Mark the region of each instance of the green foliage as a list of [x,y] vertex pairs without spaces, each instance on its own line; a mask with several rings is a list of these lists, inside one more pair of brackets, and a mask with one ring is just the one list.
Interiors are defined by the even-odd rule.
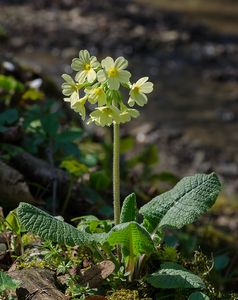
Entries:
[[86,165],[83,164],[78,162],[77,160],[73,159],[66,159],[61,162],[60,167],[66,169],[70,174],[74,176],[79,177],[88,172],[89,171]]
[[118,271],[114,272],[108,279],[108,284],[109,282],[110,287],[113,291],[117,291],[118,289],[123,287],[127,283],[127,279],[130,273],[125,271],[125,270],[124,266],[121,266]]
[[26,90],[22,96],[22,99],[25,100],[29,100],[34,101],[38,100],[43,99],[44,95],[44,93],[36,89],[32,88],[31,88],[27,90]]
[[7,125],[10,125],[14,123],[18,120],[19,117],[18,112],[16,109],[8,109],[1,113],[0,114],[0,132],[3,132],[7,130]]
[[[178,229],[193,222],[213,205],[220,190],[220,182],[215,174],[199,174],[182,179],[173,189],[156,197],[143,206],[138,213],[135,193],[130,195],[124,200],[120,215],[119,177],[119,149],[123,154],[132,149],[135,140],[126,137],[119,148],[119,124],[128,122],[139,115],[138,111],[132,108],[135,104],[142,106],[147,103],[147,95],[153,90],[153,84],[148,81],[148,77],[142,78],[135,83],[130,82],[130,73],[126,70],[128,62],[121,56],[115,60],[109,57],[100,62],[86,50],[79,52],[79,57],[72,61],[72,69],[77,71],[75,79],[66,74],[63,75],[64,82],[62,86],[66,102],[70,102],[71,108],[82,116],[82,120],[86,118],[86,101],[94,105],[89,115],[88,123],[93,122],[101,127],[114,125],[114,167],[113,172],[114,194],[114,223],[107,220],[100,220],[94,216],[81,217],[75,221],[80,221],[76,228],[64,222],[29,204],[21,203],[18,208],[18,215],[20,222],[20,228],[38,235],[49,243],[56,243],[60,245],[49,244],[44,253],[44,258],[48,263],[53,262],[57,269],[58,273],[70,273],[70,268],[77,266],[76,261],[68,254],[69,246],[88,250],[97,261],[110,259],[115,265],[115,274],[111,276],[111,282],[118,282],[122,287],[126,275],[129,282],[135,279],[134,284],[138,286],[140,281],[150,289],[174,289],[180,295],[182,289],[205,289],[206,277],[210,270],[201,271],[192,264],[186,264],[180,257],[175,247],[161,244],[165,241],[166,227],[172,227]],[[94,203],[101,198],[97,192],[107,190],[111,182],[111,171],[97,166],[98,160],[104,167],[111,158],[111,146],[104,144],[107,153],[103,153],[105,161],[101,160],[101,153],[97,149],[91,152],[83,147],[81,141],[85,136],[81,130],[61,126],[64,115],[49,102],[47,106],[32,105],[25,114],[23,126],[27,136],[24,142],[25,149],[35,154],[44,152],[51,165],[57,165],[66,169],[71,174],[70,193],[74,178],[80,176],[81,192],[86,200],[89,194]],[[159,162],[158,151],[156,145],[149,145],[147,148],[126,162],[126,173],[131,168],[140,166],[142,170],[140,177],[142,184],[152,181],[156,186],[159,181],[173,183],[177,182],[177,178],[166,172],[156,175],[151,171],[152,167]],[[74,299],[84,299],[87,295],[91,295],[95,292],[87,286],[80,286],[77,275],[69,276],[67,294]],[[151,264],[150,259],[160,263],[160,269],[149,276]],[[129,99],[124,99],[119,87],[129,90]],[[137,186],[134,191],[142,191],[142,198],[149,200],[150,196]],[[28,98],[32,100],[41,96],[29,93]],[[86,177],[90,186],[83,184]],[[184,295],[188,296],[192,292],[187,290]],[[140,294],[136,292],[134,299]],[[153,187],[154,192],[159,189]],[[82,92],[86,95],[81,98]],[[133,178],[136,183],[138,178]],[[96,172],[90,174],[92,170]]]
[[217,255],[219,256],[215,256],[214,261],[214,266],[215,270],[220,271],[227,267],[228,263],[229,265],[230,260],[228,256],[226,255]]
[[180,265],[179,265],[175,263],[170,262],[166,263],[163,263],[160,270],[148,276],[147,277],[147,281],[153,286],[157,288],[169,289],[174,288],[178,289],[197,288],[205,288],[205,285],[201,279],[201,278],[194,274],[193,274],[186,269]]
[[4,295],[4,293],[8,290],[14,290],[19,286],[19,282],[18,281],[13,279],[8,275],[4,272],[0,271],[0,295]]
[[161,262],[166,262],[168,261],[173,262],[177,262],[178,258],[178,253],[176,249],[177,248],[166,246],[164,248],[158,251],[158,256]]
[[91,188],[95,189],[96,191],[100,191],[107,190],[111,183],[111,180],[105,171],[101,170],[102,171],[97,171],[91,174],[90,177],[90,184]]
[[46,240],[51,240],[51,241],[71,246],[79,245],[83,246],[91,244],[91,240],[89,235],[85,232],[81,232],[71,225],[57,219],[53,217],[39,209],[29,204],[25,203],[21,203],[18,208],[18,215],[22,225],[29,231],[41,237]]
[[7,76],[0,74],[0,94],[3,100],[4,99],[6,102],[6,104],[9,104],[12,97],[15,93],[21,92],[25,89],[24,88],[23,84],[11,76]]
[[209,300],[210,298],[208,296],[201,292],[195,292],[193,293],[189,296],[188,300]]
[[111,245],[123,245],[124,251],[124,255],[127,257],[136,257],[140,254],[144,254],[153,253],[154,249],[154,245],[152,240],[149,234],[141,225],[136,222],[130,222],[124,223],[114,226],[108,235],[107,240]]
[[74,278],[70,277],[67,281],[66,283],[68,287],[66,291],[66,294],[70,296],[70,299],[74,300],[83,300],[87,297],[85,296],[90,296],[95,295],[95,294],[97,290],[96,288],[90,288],[89,285],[83,286],[77,283],[77,279],[76,277]]
[[80,221],[77,227],[80,231],[84,231],[88,233],[93,234],[93,238],[96,242],[97,239],[99,243],[104,243],[102,242],[106,240],[107,233],[112,229],[112,221],[108,220],[100,220],[96,217],[92,215],[87,215],[89,216],[85,216],[73,219],[72,221]]
[[[154,223],[153,230],[158,226],[173,224],[180,227],[195,219],[212,205],[220,189],[220,184],[215,174],[205,175],[204,173],[182,179],[171,191],[159,196],[141,208],[140,212],[146,217],[142,224],[136,222],[137,216],[136,199],[134,194],[129,195],[124,201],[121,214],[121,223],[111,228],[111,226],[105,221],[101,221],[93,216],[88,216],[81,218],[77,229],[70,225],[63,222],[28,204],[21,203],[18,209],[18,215],[21,223],[27,230],[39,235],[44,239],[48,239],[55,242],[72,246],[76,245],[88,247],[97,253],[100,248],[116,263],[113,253],[113,247],[121,246],[125,268],[129,273],[129,278],[131,281],[135,273],[140,276],[140,267],[144,258],[156,252],[156,249],[160,244],[161,237],[155,233],[150,234],[143,225]],[[204,288],[204,283],[200,278],[181,266],[173,262],[161,264],[161,269],[147,277],[147,282],[157,288]],[[164,251],[159,250],[158,256],[163,262],[167,259],[171,261],[177,261],[176,249],[166,246]],[[188,210],[192,216],[188,216]],[[183,208],[181,211],[181,204]],[[170,251],[172,249],[176,251]]]
[[18,235],[22,234],[21,233],[21,228],[18,217],[15,210],[13,211],[11,211],[7,216],[5,220],[8,228],[13,232]]
[[56,112],[55,114],[51,114],[41,117],[41,119],[40,119],[42,127],[47,136],[54,137],[57,133],[59,127],[59,123]]
[[133,221],[137,221],[137,210],[136,195],[133,193],[131,194],[125,198],[125,199],[122,206],[120,219],[120,223],[123,223]]
[[130,150],[132,150],[135,144],[135,139],[134,139],[131,137],[125,137],[127,138],[122,138],[120,141],[120,153],[123,154],[129,151]]
[[198,217],[209,209],[214,203],[221,188],[219,181],[216,175],[213,173],[209,175],[199,174],[183,178],[173,189],[163,194],[158,196],[142,207],[139,212],[151,223],[154,228],[159,227],[169,226],[177,228],[180,228],[195,221]]

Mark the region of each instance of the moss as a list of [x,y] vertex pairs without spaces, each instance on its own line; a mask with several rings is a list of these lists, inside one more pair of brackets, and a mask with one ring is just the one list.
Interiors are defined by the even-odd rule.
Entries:
[[139,293],[138,291],[134,290],[125,289],[121,289],[121,290],[115,292],[111,295],[106,298],[109,300],[152,300],[152,298],[140,298]]
[[169,261],[174,262],[178,261],[178,256],[177,249],[174,247],[165,246],[164,248],[159,250],[158,252],[158,256],[161,262]]
[[50,267],[49,266],[45,261],[37,259],[34,259],[34,260],[26,262],[21,262],[17,263],[17,267],[18,271],[20,269],[35,268],[33,267],[38,268],[42,268],[42,269],[46,267]]

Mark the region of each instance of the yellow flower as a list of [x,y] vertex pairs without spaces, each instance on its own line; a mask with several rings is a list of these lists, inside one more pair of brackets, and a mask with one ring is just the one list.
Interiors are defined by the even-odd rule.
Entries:
[[120,83],[128,83],[129,80],[131,76],[130,72],[124,70],[128,65],[128,61],[123,57],[118,57],[115,61],[110,57],[108,57],[103,60],[101,64],[103,68],[103,70],[101,70],[97,73],[97,77],[99,82],[105,82],[107,79],[109,88],[113,90],[118,90],[120,86]]
[[121,123],[126,123],[130,121],[132,117],[133,118],[137,118],[139,115],[139,111],[135,109],[131,109],[127,107],[123,104],[121,105],[120,122]]
[[144,77],[140,79],[137,82],[132,85],[130,93],[130,97],[128,101],[129,106],[133,107],[136,102],[139,106],[144,106],[144,104],[146,104],[148,100],[146,95],[145,94],[151,93],[153,89],[153,84],[152,82],[148,82],[148,77]]
[[89,52],[86,50],[81,50],[79,53],[79,58],[75,58],[72,62],[71,67],[73,70],[78,71],[75,78],[79,83],[84,83],[87,78],[88,83],[92,83],[96,78],[96,71],[100,65],[95,56],[90,56]]
[[83,120],[85,120],[86,114],[85,104],[87,99],[87,96],[82,97],[84,98],[79,98],[79,96],[78,92],[75,92],[71,95],[70,100],[71,104],[71,108],[76,112],[78,112],[81,116]]
[[106,104],[106,100],[107,98],[106,94],[101,86],[96,87],[90,88],[85,89],[86,94],[88,95],[88,99],[91,104],[99,103],[98,104],[98,106],[102,106]]
[[102,106],[104,107],[99,107],[94,110],[90,115],[90,120],[89,118],[88,124],[92,122],[95,122],[96,125],[104,127],[105,126],[110,126],[113,122],[118,123],[120,123],[120,110],[117,108],[113,106]]
[[[62,85],[62,91],[63,95],[67,96],[71,96],[73,92],[77,91],[77,84],[76,84],[71,76],[67,74],[63,74],[62,77],[65,81]],[[65,98],[67,99],[69,98]],[[65,100],[67,101],[69,100]]]

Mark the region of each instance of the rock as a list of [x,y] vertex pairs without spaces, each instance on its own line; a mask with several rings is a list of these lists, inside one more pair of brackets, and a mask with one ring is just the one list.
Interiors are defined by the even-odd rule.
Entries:
[[30,268],[28,269],[24,269],[11,272],[8,273],[11,277],[15,279],[20,281],[20,287],[16,289],[16,294],[19,300],[31,299],[36,300],[50,300],[54,299],[61,300],[65,300],[68,298],[57,288],[57,283],[54,276],[54,272],[47,269]]

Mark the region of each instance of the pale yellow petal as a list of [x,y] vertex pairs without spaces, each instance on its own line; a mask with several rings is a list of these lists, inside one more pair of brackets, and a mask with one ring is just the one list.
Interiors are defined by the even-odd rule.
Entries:
[[120,86],[120,83],[118,79],[119,78],[115,78],[111,77],[109,78],[108,79],[108,84],[110,89],[114,90],[118,90]]
[[136,85],[140,86],[146,82],[149,78],[147,77],[143,77],[139,79],[136,83]]
[[123,69],[127,68],[128,64],[128,62],[125,58],[121,56],[122,57],[118,57],[115,62],[115,67],[120,70],[124,70]]
[[105,57],[107,58],[103,59],[101,63],[102,67],[106,69],[107,70],[108,70],[113,67],[115,66],[114,60],[110,57]]
[[95,73],[94,69],[90,69],[87,73],[87,79],[89,83],[92,83],[96,78],[96,71]]
[[131,76],[131,73],[125,70],[119,70],[118,75],[119,79],[121,83],[128,83],[129,80]]
[[140,91],[143,93],[147,93],[145,94],[150,93],[153,91],[153,83],[151,82],[145,82],[144,85],[143,83],[140,89]]
[[106,81],[106,75],[104,71],[105,70],[101,70],[97,72],[97,78],[99,82],[102,82]]

